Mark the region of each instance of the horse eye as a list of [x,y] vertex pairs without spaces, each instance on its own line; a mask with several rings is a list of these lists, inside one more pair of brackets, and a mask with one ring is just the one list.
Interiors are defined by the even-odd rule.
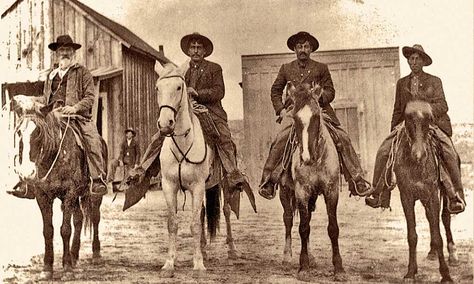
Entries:
[[177,89],[179,92],[181,90],[181,86],[178,86]]

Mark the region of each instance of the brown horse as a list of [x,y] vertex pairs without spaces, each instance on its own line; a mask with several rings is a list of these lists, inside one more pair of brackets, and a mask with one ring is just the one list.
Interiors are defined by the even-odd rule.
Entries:
[[[52,220],[54,199],[59,198],[62,202],[63,219],[61,229],[61,234],[63,241],[63,255],[62,262],[64,270],[62,279],[67,280],[73,278],[73,269],[78,261],[82,226],[93,228],[93,238],[92,247],[94,261],[100,257],[100,242],[98,237],[99,231],[101,196],[92,195],[88,186],[90,182],[84,152],[78,145],[73,131],[74,125],[73,118],[62,118],[59,112],[53,111],[46,114],[35,111],[34,103],[29,97],[19,96],[13,100],[15,111],[20,115],[15,132],[18,137],[20,150],[15,161],[15,169],[27,191],[32,190],[42,213],[43,221],[43,234],[45,242],[44,265],[40,280],[51,280],[53,276],[53,264],[54,260],[53,243],[54,228]],[[71,231],[71,218],[74,225],[74,233],[71,245],[70,243]],[[107,153],[105,143],[103,143],[104,153]]]
[[286,230],[285,261],[288,261],[288,257],[291,253],[291,228],[293,221],[293,211],[295,207],[299,210],[300,218],[299,232],[301,240],[301,245],[299,277],[304,278],[310,266],[310,256],[308,252],[311,214],[314,210],[318,196],[322,194],[325,200],[329,223],[327,228],[332,246],[332,260],[336,275],[344,273],[338,244],[339,230],[337,219],[338,187],[340,170],[337,150],[331,137],[321,108],[317,102],[323,91],[318,85],[312,87],[305,84],[301,85],[296,88],[291,83],[287,86],[289,96],[294,101],[293,118],[297,148],[291,158],[291,171],[283,178],[280,195],[284,211],[284,219]]
[[444,258],[442,240],[440,232],[440,188],[438,172],[438,166],[435,151],[431,145],[430,125],[433,123],[433,116],[431,107],[429,103],[422,101],[412,101],[407,104],[405,111],[405,126],[400,132],[398,149],[395,156],[395,162],[394,171],[397,179],[400,196],[407,224],[407,232],[409,248],[409,258],[408,271],[404,278],[408,281],[414,281],[417,270],[416,250],[417,240],[415,213],[414,209],[416,200],[420,200],[425,209],[430,229],[432,250],[436,251],[439,262],[439,268],[442,278],[441,282],[452,282],[447,264]]

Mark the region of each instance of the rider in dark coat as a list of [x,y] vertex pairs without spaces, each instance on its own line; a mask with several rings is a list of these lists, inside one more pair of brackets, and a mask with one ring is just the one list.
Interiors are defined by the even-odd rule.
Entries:
[[[289,103],[283,102],[283,91],[287,83],[291,82],[296,86],[305,83],[312,85],[317,84],[322,87],[323,93],[319,100],[319,104],[327,115],[331,127],[328,128],[334,141],[343,166],[343,173],[349,184],[351,192],[356,195],[364,196],[371,192],[370,184],[363,177],[363,172],[357,154],[353,148],[348,134],[342,129],[334,111],[330,104],[335,99],[335,91],[329,70],[327,65],[310,59],[310,54],[318,49],[319,43],[316,38],[306,32],[299,32],[288,39],[287,46],[297,54],[297,60],[282,65],[271,89],[271,100],[277,116],[284,117],[290,107]],[[272,143],[269,155],[264,166],[261,184],[259,192],[265,198],[270,199],[275,196],[275,190],[283,171],[282,160],[283,154],[291,129],[291,125],[289,125],[280,132]]]
[[434,118],[433,133],[437,141],[442,168],[440,172],[442,182],[448,196],[449,204],[448,208],[451,213],[459,213],[464,211],[465,206],[464,195],[461,178],[460,165],[460,161],[457,153],[451,140],[452,130],[450,119],[447,113],[448,107],[440,78],[423,72],[423,66],[427,66],[431,64],[432,60],[429,55],[425,53],[421,45],[415,45],[412,47],[402,47],[403,54],[407,59],[409,65],[412,71],[409,75],[398,80],[396,87],[396,94],[394,107],[391,124],[391,133],[382,143],[377,153],[375,164],[373,180],[373,185],[375,189],[372,196],[366,198],[366,204],[374,208],[381,207],[389,207],[390,195],[390,191],[395,185],[387,185],[385,181],[392,179],[386,177],[391,175],[385,172],[387,162],[392,145],[392,141],[397,135],[398,130],[403,126],[399,125],[405,120],[404,113],[407,102],[414,100],[424,100],[430,103]]

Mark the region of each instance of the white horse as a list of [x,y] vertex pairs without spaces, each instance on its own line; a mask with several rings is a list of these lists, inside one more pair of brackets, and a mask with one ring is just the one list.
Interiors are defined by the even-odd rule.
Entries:
[[[187,68],[177,68],[171,65],[166,65],[156,83],[156,88],[160,110],[158,125],[161,134],[166,136],[160,155],[163,192],[167,203],[168,211],[168,222],[169,242],[168,257],[162,269],[173,273],[176,256],[176,242],[178,226],[177,215],[177,194],[180,189],[190,191],[192,198],[192,213],[191,230],[194,240],[193,270],[203,271],[206,269],[203,262],[203,249],[206,245],[204,225],[204,216],[201,212],[206,191],[205,184],[210,173],[210,169],[215,153],[211,147],[206,144],[199,119],[193,112],[192,106],[188,96],[184,76]],[[226,213],[228,241],[231,237],[229,219]],[[228,244],[230,249],[236,251],[232,240]],[[224,203],[224,214],[226,208]],[[219,202],[218,198],[214,201]],[[215,214],[219,214],[218,210]]]

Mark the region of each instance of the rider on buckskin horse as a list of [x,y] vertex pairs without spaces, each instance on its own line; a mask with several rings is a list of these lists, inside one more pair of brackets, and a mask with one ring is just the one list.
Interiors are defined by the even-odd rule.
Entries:
[[[95,95],[93,80],[91,73],[87,68],[75,62],[75,53],[82,45],[73,42],[72,38],[68,35],[60,35],[55,42],[48,45],[49,49],[55,52],[56,56],[59,61],[59,66],[51,71],[47,76],[42,97],[35,97],[35,110],[54,108],[60,107],[59,111],[66,115],[79,115],[85,118],[75,120],[77,127],[81,133],[85,143],[85,151],[89,172],[92,182],[91,191],[96,194],[103,195],[108,192],[104,181],[106,165],[102,155],[102,139],[95,124],[90,118]],[[23,183],[21,182],[15,186],[14,190],[7,192],[15,196],[25,198],[34,198],[33,191],[27,191]]]
[[428,66],[432,63],[432,59],[423,49],[421,45],[416,44],[412,47],[404,46],[401,51],[406,58],[411,70],[410,74],[398,80],[396,87],[396,94],[391,123],[391,133],[381,144],[376,156],[373,180],[374,191],[371,196],[366,197],[366,204],[374,208],[382,207],[388,209],[390,202],[390,192],[396,186],[392,181],[392,170],[390,166],[387,170],[389,155],[392,150],[393,140],[397,137],[397,133],[403,128],[404,115],[407,102],[414,100],[423,100],[429,102],[433,110],[434,122],[432,126],[432,132],[435,142],[438,156],[440,160],[440,178],[448,199],[448,211],[454,214],[464,211],[465,207],[464,195],[461,178],[460,160],[451,140],[452,130],[450,119],[447,113],[448,107],[443,90],[442,83],[440,79],[423,71],[423,66]]
[[[281,118],[285,117],[291,105],[287,102],[282,102],[282,97],[283,91],[288,82],[292,82],[295,87],[305,83],[310,85],[319,84],[323,89],[323,93],[319,99],[319,103],[323,110],[328,114],[327,118],[330,125],[328,129],[333,139],[337,149],[345,178],[349,184],[350,192],[354,195],[365,196],[371,192],[371,186],[363,177],[363,172],[357,155],[354,150],[349,137],[347,133],[342,129],[333,109],[330,104],[334,100],[335,92],[332,80],[327,65],[310,59],[310,54],[318,49],[319,43],[315,37],[306,32],[300,32],[288,38],[287,43],[288,48],[296,53],[297,59],[289,63],[282,65],[271,89],[271,100],[277,116]],[[271,146],[268,158],[264,166],[261,183],[259,191],[260,195],[268,199],[272,199],[276,193],[276,187],[283,173],[283,158],[286,145],[290,135],[292,125],[288,125],[278,134]]]
[[[210,55],[213,50],[213,44],[208,38],[198,33],[193,33],[183,37],[180,44],[183,52],[190,57],[189,68],[185,75],[185,81],[187,88],[187,92],[196,104],[206,107],[217,133],[216,138],[217,152],[225,172],[229,188],[248,191],[248,184],[243,175],[237,168],[236,147],[231,137],[231,133],[227,121],[227,115],[222,106],[221,101],[224,96],[225,90],[221,66],[204,58]],[[135,185],[143,194],[149,186],[150,178],[157,175],[160,170],[160,161],[159,156],[165,137],[158,132],[153,137],[144,154],[139,166],[130,172],[131,180],[139,179],[139,183]]]

